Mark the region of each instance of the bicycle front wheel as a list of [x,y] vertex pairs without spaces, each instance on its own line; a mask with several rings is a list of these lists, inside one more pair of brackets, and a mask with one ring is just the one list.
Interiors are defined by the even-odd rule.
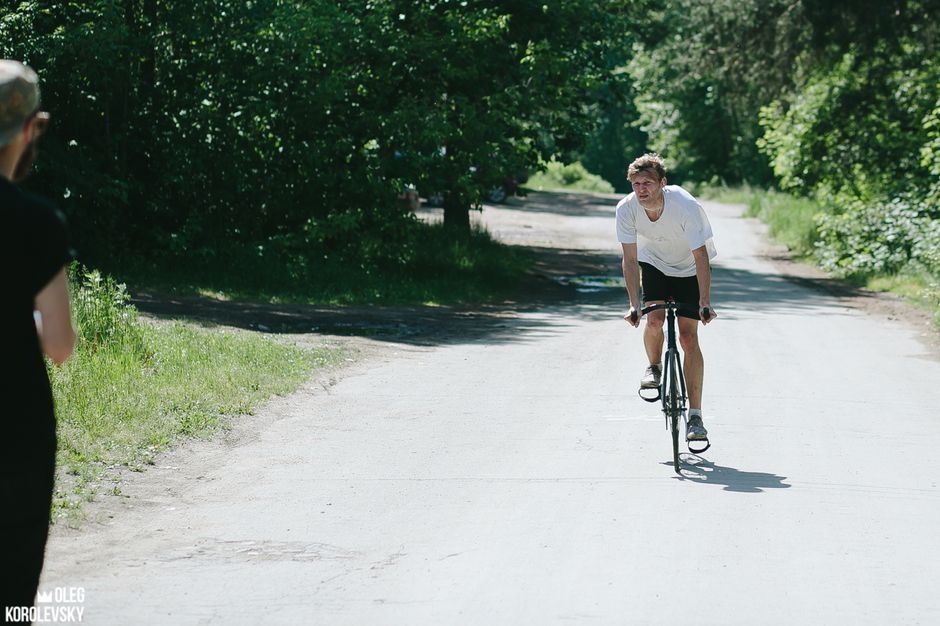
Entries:
[[672,441],[674,471],[680,474],[679,463],[679,422],[681,418],[681,412],[679,400],[678,379],[678,366],[674,354],[667,352],[665,367],[663,371],[664,381],[664,403]]

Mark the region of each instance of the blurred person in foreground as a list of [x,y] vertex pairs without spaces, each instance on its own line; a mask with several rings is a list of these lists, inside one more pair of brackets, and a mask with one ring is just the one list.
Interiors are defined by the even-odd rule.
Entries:
[[71,318],[66,267],[73,257],[63,216],[51,203],[25,192],[16,185],[28,175],[37,153],[37,141],[47,127],[50,115],[40,109],[39,79],[32,69],[14,60],[0,60],[0,213],[4,222],[0,234],[0,264],[7,275],[3,299],[4,356],[7,363],[0,440],[0,564],[2,575],[0,590],[4,620],[10,617],[9,608],[20,607],[18,623],[23,623],[24,608],[32,607],[42,569],[49,526],[55,472],[56,426],[52,395],[43,354],[59,366],[73,353],[76,337]]

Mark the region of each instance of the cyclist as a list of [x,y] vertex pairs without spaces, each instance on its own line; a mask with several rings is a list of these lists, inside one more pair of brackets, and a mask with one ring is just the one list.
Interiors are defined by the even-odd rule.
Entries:
[[[623,250],[622,269],[630,304],[625,320],[635,327],[639,326],[639,312],[643,305],[664,302],[668,296],[680,303],[698,304],[701,321],[706,324],[716,317],[710,303],[710,262],[717,254],[709,221],[700,203],[681,186],[667,184],[666,171],[661,156],[650,153],[639,157],[630,164],[626,175],[634,191],[619,202],[616,211],[617,234]],[[689,399],[686,440],[703,440],[707,438],[702,411],[702,394],[704,374],[704,361],[698,339],[698,320],[678,317],[679,342],[684,352],[684,371]],[[662,370],[661,361],[663,351],[665,311],[659,310],[648,315],[644,331],[644,344],[650,364],[640,383],[641,388],[659,387]],[[710,312],[707,319],[703,314],[706,307]]]

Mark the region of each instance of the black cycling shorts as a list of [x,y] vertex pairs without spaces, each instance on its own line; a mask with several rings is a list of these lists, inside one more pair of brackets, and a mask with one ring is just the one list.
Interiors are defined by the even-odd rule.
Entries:
[[675,277],[666,275],[652,265],[640,261],[642,295],[644,303],[664,301],[671,297],[678,303],[687,304],[697,309],[699,304],[699,290],[697,277]]

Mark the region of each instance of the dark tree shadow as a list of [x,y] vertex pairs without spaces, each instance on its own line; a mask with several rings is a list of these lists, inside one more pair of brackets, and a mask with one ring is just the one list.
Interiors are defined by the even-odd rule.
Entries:
[[[617,273],[620,261],[615,255],[573,250],[538,248],[531,283],[515,300],[486,304],[455,306],[345,306],[265,303],[223,300],[201,296],[178,296],[141,292],[135,293],[132,302],[142,312],[164,319],[185,319],[209,326],[225,325],[273,333],[318,333],[365,336],[380,340],[430,346],[480,342],[505,343],[522,342],[565,331],[570,324],[570,316],[591,320],[615,319],[622,316],[625,305],[625,292]],[[733,321],[743,313],[772,313],[777,316],[800,315],[809,310],[820,310],[839,302],[838,296],[820,292],[817,285],[791,281],[779,276],[735,268],[716,266],[713,272],[713,299],[723,320]]]
[[[136,292],[131,300],[138,309],[157,318],[190,320],[207,326],[224,325],[270,333],[309,333],[366,336],[377,340],[428,346],[482,342],[499,343],[524,342],[567,331],[571,316],[592,320],[617,319],[625,313],[626,299],[622,281],[619,254],[610,251],[521,246],[533,257],[533,268],[517,295],[502,302],[447,306],[339,306],[308,304],[277,304],[225,300],[202,296],[172,296],[158,293]],[[748,313],[771,313],[778,316],[802,314],[807,311],[828,310],[844,296],[852,295],[833,281],[794,278],[744,269],[723,267],[720,263],[713,267],[713,299],[722,321],[731,321]],[[532,193],[525,199],[513,198],[502,208],[522,212],[542,212],[576,216],[612,216],[617,196],[600,194]]]
[[[682,454],[681,475],[676,476],[676,480],[685,480],[704,484],[723,485],[723,490],[744,493],[760,493],[767,489],[782,489],[791,488],[790,484],[784,482],[787,477],[765,472],[757,472],[743,471],[732,467],[722,466],[694,454]],[[662,463],[672,468],[672,461]]]

